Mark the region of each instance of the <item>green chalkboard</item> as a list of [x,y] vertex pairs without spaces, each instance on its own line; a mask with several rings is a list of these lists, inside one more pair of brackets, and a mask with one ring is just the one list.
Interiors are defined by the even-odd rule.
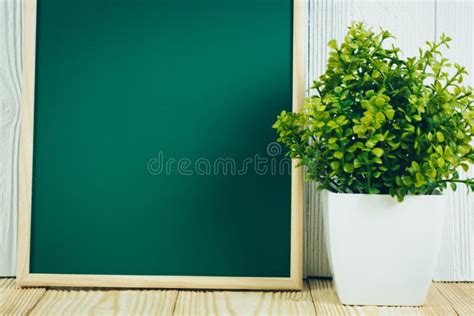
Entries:
[[45,275],[174,276],[265,278],[292,278],[292,262],[300,262],[292,256],[292,194],[291,162],[284,157],[271,125],[281,110],[291,111],[293,100],[293,1],[289,0],[81,0],[37,0],[31,225],[29,273]]

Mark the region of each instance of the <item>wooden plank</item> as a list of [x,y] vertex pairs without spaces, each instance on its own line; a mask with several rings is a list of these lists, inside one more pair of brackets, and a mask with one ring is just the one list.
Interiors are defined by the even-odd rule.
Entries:
[[16,286],[16,282],[14,278],[0,278],[0,290],[10,288],[14,288]]
[[[289,278],[238,277],[196,276],[155,276],[133,275],[97,275],[75,274],[41,274],[32,273],[16,277],[21,286],[71,287],[110,288],[133,288],[140,289],[147,288],[151,289],[158,288],[177,289],[175,288],[192,289],[200,288],[203,289],[230,289],[258,290],[267,289],[272,290],[279,289],[284,289],[299,290],[301,287],[302,280],[293,275]],[[30,261],[20,261],[26,264]]]
[[109,315],[113,314],[124,315],[171,315],[175,304],[178,292],[176,290],[168,291],[163,291],[147,290],[139,291],[125,290],[121,291],[115,290],[102,291],[68,290],[48,290],[43,298],[32,311],[30,315]]
[[36,4],[34,0],[24,0],[24,7],[23,14],[25,31],[23,34],[23,52],[22,56],[23,68],[23,74],[21,104],[21,120],[19,160],[19,165],[23,166],[19,170],[18,212],[19,216],[18,225],[19,229],[18,234],[18,246],[16,274],[19,281],[24,277],[29,269],[29,253],[30,223],[20,214],[25,213],[29,214],[31,207],[32,164],[33,146],[33,139],[24,136],[33,134],[33,122],[34,110],[33,106],[34,92],[34,80],[35,66],[35,56],[34,52],[36,29]]
[[[445,211],[445,225],[439,257],[434,279],[440,281],[474,281],[474,194],[468,194],[465,186],[459,185],[457,192],[447,191],[447,207]],[[474,17],[474,1],[450,1],[438,0],[437,4],[436,17],[436,36],[439,37],[443,33],[453,38],[449,50],[443,49],[444,57],[465,67],[470,75],[464,78],[464,85],[474,85],[474,61],[472,57],[474,53],[474,31],[472,25]],[[470,169],[467,173],[459,168],[460,176],[474,178],[474,165]]]
[[314,309],[308,283],[304,283],[303,291],[283,292],[266,292],[210,291],[180,291],[178,297],[174,315],[276,315],[315,315]]
[[456,315],[454,309],[450,307],[449,303],[439,292],[435,287],[431,287],[426,303],[420,307],[390,306],[358,306],[342,305],[339,300],[332,280],[322,279],[312,279],[309,281],[317,315],[333,315]]
[[429,290],[428,296],[424,305],[420,307],[379,307],[379,313],[382,315],[456,315],[454,310],[449,303],[433,285]]
[[17,287],[15,279],[9,278],[11,279],[0,279],[0,315],[24,315],[28,314],[44,295],[46,291],[44,288],[36,288],[24,289]]
[[[302,288],[303,268],[303,211],[304,189],[304,178],[303,169],[297,168],[298,160],[292,160],[291,190],[291,278],[295,281],[297,290]],[[305,7],[305,0],[295,0],[293,3],[293,87],[292,110],[296,112],[300,111],[304,103],[305,89],[304,49],[306,40],[305,26],[307,17]]]
[[314,303],[317,315],[350,315],[357,314],[357,309],[352,306],[345,306],[341,304],[337,296],[337,294],[334,288],[331,280],[317,279],[310,279],[309,282],[311,293]]
[[460,315],[474,315],[474,283],[434,283],[434,287],[448,300],[450,304],[456,312]]
[[312,279],[304,283],[304,290],[300,292],[261,292],[211,291],[156,291],[108,290],[104,291],[90,290],[47,290],[42,288],[28,289],[19,289],[14,278],[0,278],[0,315],[25,315],[31,312],[32,315],[100,315],[119,314],[148,315],[152,314],[163,315],[197,315],[265,315],[269,314],[292,315],[434,315],[474,315],[474,305],[472,301],[474,294],[474,283],[434,283],[430,290],[426,304],[420,307],[347,306],[340,304],[332,280]]
[[19,125],[21,89],[21,51],[22,13],[22,1],[2,1],[0,8],[0,19],[1,23],[0,32],[0,149],[0,267],[0,276],[14,276],[16,265],[17,231],[17,212],[18,204],[17,193],[18,179],[17,175],[18,167]]

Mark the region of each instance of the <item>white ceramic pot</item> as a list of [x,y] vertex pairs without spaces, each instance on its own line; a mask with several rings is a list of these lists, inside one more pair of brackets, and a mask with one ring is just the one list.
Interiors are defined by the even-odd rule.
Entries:
[[441,241],[445,203],[444,195],[418,196],[407,196],[402,203],[387,195],[341,194],[324,191],[322,195],[322,203],[324,215],[324,224],[327,246],[337,292],[342,303],[352,305],[421,305],[425,302],[430,286]]

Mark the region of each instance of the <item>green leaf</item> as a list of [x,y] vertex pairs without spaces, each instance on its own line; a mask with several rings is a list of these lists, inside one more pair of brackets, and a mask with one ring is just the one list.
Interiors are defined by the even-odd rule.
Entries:
[[336,127],[337,125],[338,124],[334,121],[332,120],[330,121],[326,124],[330,127]]
[[408,185],[406,186],[411,186],[413,183],[413,181],[411,177],[407,176],[403,176],[402,179],[403,184]]
[[372,148],[376,145],[376,141],[375,141],[371,139],[369,140],[365,143],[365,144],[367,148]]
[[438,166],[441,168],[443,168],[445,165],[445,160],[442,158],[438,158],[437,161]]
[[372,153],[376,156],[380,158],[384,154],[384,150],[381,148],[374,148],[373,150],[372,148]]
[[354,161],[353,166],[354,164],[354,168],[358,168],[362,166],[362,161],[361,163],[360,159],[356,158]]
[[420,165],[415,161],[412,161],[411,166],[413,169],[413,170],[418,171],[422,170],[420,169]]
[[382,107],[385,103],[385,99],[381,97],[377,97],[375,101],[375,104],[380,107],[381,105]]
[[372,187],[368,189],[370,195],[371,194],[379,194],[380,192],[381,191],[376,188]]
[[351,62],[351,58],[348,54],[345,54],[341,55],[341,57],[345,62],[349,63]]
[[348,81],[353,80],[356,78],[352,75],[345,75],[342,80],[344,81]]
[[337,41],[334,39],[333,39],[328,42],[328,46],[332,49],[337,50]]
[[437,174],[437,173],[435,169],[431,169],[427,171],[426,174],[430,179],[435,179]]
[[443,142],[445,141],[445,137],[444,137],[443,133],[442,133],[438,131],[437,133],[436,131],[436,137],[439,142]]
[[381,121],[385,120],[385,117],[383,113],[382,112],[378,112],[376,115],[376,119],[379,121]]
[[334,161],[330,163],[330,165],[333,170],[337,170],[339,168],[340,164],[339,162],[335,161]]
[[421,173],[416,173],[416,186],[419,187],[424,185],[425,183],[426,185],[426,181],[424,177]]
[[353,165],[348,163],[345,163],[343,167],[343,170],[348,173],[352,173],[354,169]]
[[334,157],[338,159],[342,159],[344,155],[341,151],[337,151],[334,153]]
[[357,149],[357,147],[353,145],[351,146],[346,150],[350,153],[352,153],[356,151]]
[[392,120],[394,118],[395,112],[394,110],[390,109],[388,110],[387,111],[386,109],[385,114],[389,120]]

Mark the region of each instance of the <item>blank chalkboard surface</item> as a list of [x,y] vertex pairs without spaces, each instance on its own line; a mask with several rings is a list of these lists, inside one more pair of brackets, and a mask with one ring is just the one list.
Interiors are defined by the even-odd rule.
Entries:
[[282,148],[274,142],[276,136],[272,126],[279,111],[296,109],[302,96],[301,59],[299,46],[302,3],[286,0],[188,0],[182,1],[158,0],[27,0],[25,6],[25,89],[23,97],[21,154],[19,270],[20,285],[229,288],[297,288],[301,286],[301,175],[284,156]]

